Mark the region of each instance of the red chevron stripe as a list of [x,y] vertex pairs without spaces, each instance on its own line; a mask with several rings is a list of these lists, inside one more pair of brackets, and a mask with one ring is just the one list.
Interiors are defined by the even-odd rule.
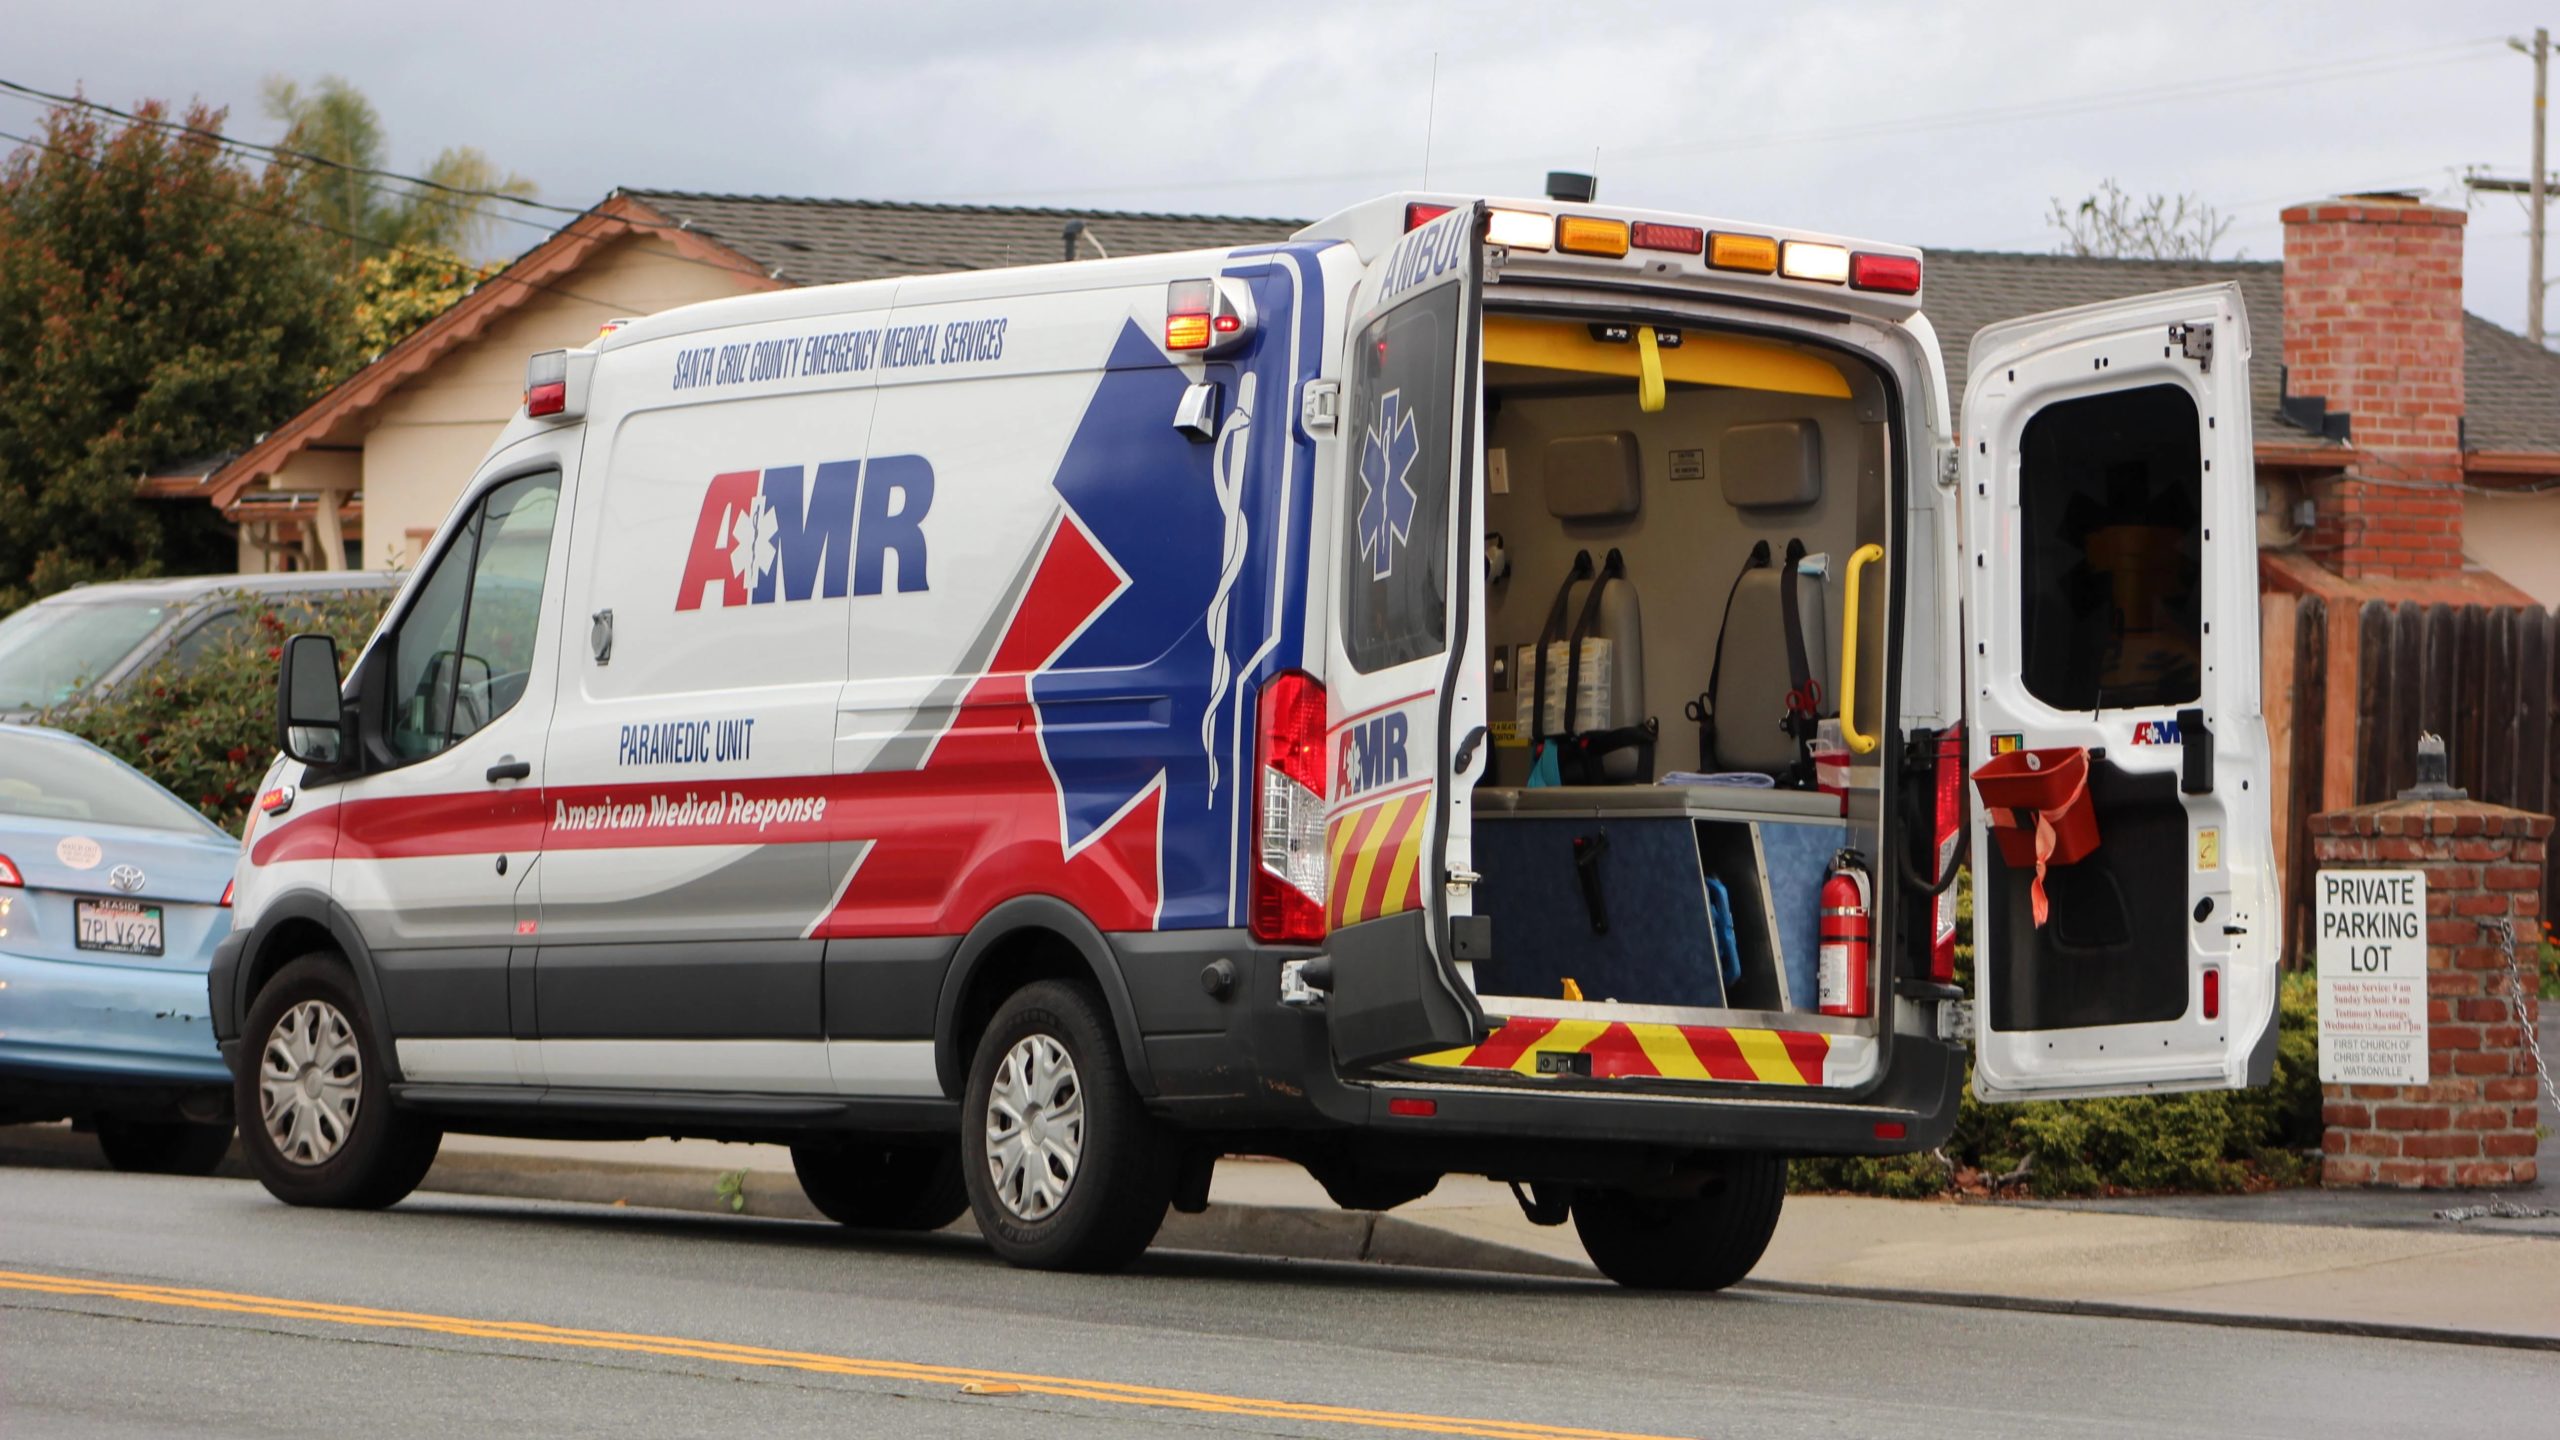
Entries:
[[1758,1080],[1757,1074],[1740,1051],[1729,1030],[1716,1027],[1681,1027],[1681,1033],[1711,1078],[1718,1080],[1750,1082]]
[[1820,1033],[1778,1031],[1788,1054],[1805,1083],[1815,1085],[1823,1084],[1826,1058],[1830,1043],[1829,1037]]
[[1583,1047],[1583,1052],[1591,1058],[1591,1075],[1596,1078],[1637,1077],[1655,1077],[1660,1073],[1637,1040],[1633,1031],[1624,1022],[1611,1025]]
[[1465,1067],[1509,1069],[1534,1043],[1548,1034],[1558,1022],[1550,1018],[1530,1017],[1508,1021],[1493,1035],[1480,1044],[1464,1063]]
[[1391,903],[1397,898],[1387,894],[1394,868],[1403,849],[1415,834],[1425,813],[1430,807],[1430,795],[1422,791],[1407,801],[1389,802],[1402,805],[1405,813],[1400,816],[1394,831],[1380,850],[1371,872],[1370,893],[1363,897],[1369,915],[1374,916],[1415,907]]

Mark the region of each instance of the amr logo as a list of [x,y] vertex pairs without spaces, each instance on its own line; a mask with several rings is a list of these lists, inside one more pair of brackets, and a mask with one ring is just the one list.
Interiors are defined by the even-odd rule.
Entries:
[[1408,721],[1404,712],[1386,712],[1344,730],[1337,765],[1335,797],[1346,798],[1401,781],[1409,774],[1408,745]]

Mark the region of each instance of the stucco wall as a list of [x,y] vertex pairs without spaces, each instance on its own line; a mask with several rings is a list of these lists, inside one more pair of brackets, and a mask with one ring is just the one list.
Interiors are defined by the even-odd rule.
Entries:
[[2560,489],[2537,495],[2465,494],[2463,546],[2467,558],[2484,566],[2546,607],[2560,605]]
[[587,344],[610,317],[643,315],[687,303],[739,294],[751,288],[748,276],[681,257],[668,242],[645,236],[617,240],[548,291],[534,295],[483,333],[398,389],[370,414],[363,442],[364,563],[411,565],[521,400],[526,357],[535,351]]

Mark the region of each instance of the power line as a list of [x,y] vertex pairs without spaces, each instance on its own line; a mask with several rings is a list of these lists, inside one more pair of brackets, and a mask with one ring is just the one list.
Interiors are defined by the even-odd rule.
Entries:
[[[1785,146],[1808,146],[1990,124],[2005,124],[2234,93],[2363,78],[2403,70],[2489,57],[2504,39],[2492,36],[2412,50],[2406,49],[2191,80],[2165,82],[2090,95],[1948,111],[1812,129],[1747,133],[1707,141],[1614,148],[1611,153],[1619,158],[1715,153]],[[1011,197],[1210,190],[1395,178],[1405,170],[1385,169],[1190,181],[1176,185],[1148,182],[998,191],[991,193]],[[1543,163],[1553,155],[1433,161],[1438,170],[1477,170]],[[969,198],[990,192],[934,193],[911,198],[926,200]]]
[[[366,178],[377,193],[393,193],[390,184],[418,187],[456,197],[451,201],[413,191],[406,197],[477,215],[483,213],[478,202],[497,202],[575,219],[593,212],[497,191],[455,186],[423,176],[359,165],[287,147],[239,139],[179,121],[142,115],[84,97],[63,95],[0,77],[0,91],[34,102],[70,107],[205,140],[239,157],[329,168]],[[910,267],[927,274],[983,267],[843,245],[837,253],[890,265]],[[766,268],[751,260],[742,266],[678,253],[672,257],[684,263],[767,279],[779,279],[783,267]],[[636,229],[675,232],[692,232],[692,224],[622,216],[617,219]],[[558,226],[520,216],[497,213],[487,218],[556,231]]]
[[[241,211],[300,226],[408,258],[435,261],[450,260],[450,256],[403,247],[287,211],[273,209],[222,196],[214,196],[217,202]],[[507,283],[624,313],[636,308],[606,299],[582,294],[549,283],[513,276],[503,269],[480,279],[479,284]],[[107,168],[104,158],[94,158],[42,140],[0,129],[0,138],[35,150],[58,155],[102,172]]]

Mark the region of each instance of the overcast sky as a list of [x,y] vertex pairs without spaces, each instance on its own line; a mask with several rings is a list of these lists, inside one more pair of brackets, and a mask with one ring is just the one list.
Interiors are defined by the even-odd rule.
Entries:
[[[1548,168],[1598,168],[1601,199],[1935,246],[2050,251],[2049,200],[2081,197],[2107,176],[2136,192],[2194,192],[2235,218],[2222,252],[2277,258],[2282,204],[2356,188],[2417,188],[2457,205],[2464,166],[2521,176],[2529,164],[2531,63],[2499,42],[2560,14],[2519,3],[2017,3],[1736,5],[1424,0],[1398,6],[819,2],[409,5],[269,0],[240,5],[0,0],[0,77],[115,103],[196,97],[232,107],[237,134],[276,138],[256,99],[262,76],[348,77],[382,110],[394,168],[416,168],[445,144],[476,144],[560,203],[586,205],[617,185],[835,197],[988,202],[1309,217],[1428,177],[1434,187],[1535,195]],[[2526,280],[2522,202],[2490,195],[2470,211],[2468,305],[2520,329]],[[0,130],[27,134],[37,108],[0,101]],[[504,224],[484,248],[514,254],[540,235]]]

